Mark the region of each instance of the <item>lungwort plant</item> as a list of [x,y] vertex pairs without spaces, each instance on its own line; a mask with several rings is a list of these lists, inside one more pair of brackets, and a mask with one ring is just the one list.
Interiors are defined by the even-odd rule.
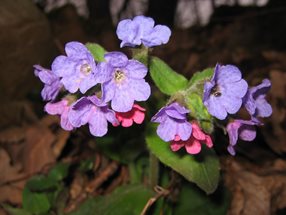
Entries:
[[[43,98],[47,103],[44,110],[51,115],[59,115],[61,127],[66,130],[75,130],[80,127],[87,125],[91,134],[96,138],[95,142],[107,156],[129,166],[130,184],[120,187],[108,196],[92,198],[83,203],[79,209],[71,214],[137,214],[152,210],[154,214],[164,211],[168,214],[172,211],[182,215],[185,207],[189,207],[189,211],[195,212],[196,207],[206,210],[202,205],[207,204],[212,205],[207,198],[200,193],[199,188],[207,194],[213,193],[217,188],[219,183],[220,169],[219,161],[213,146],[220,143],[215,142],[212,135],[216,128],[223,128],[229,139],[228,151],[231,155],[235,155],[235,148],[239,138],[245,141],[252,141],[256,135],[255,127],[262,125],[261,118],[271,116],[272,108],[265,99],[266,94],[272,85],[269,80],[265,79],[257,86],[250,87],[243,78],[240,69],[234,65],[224,65],[218,64],[211,68],[195,73],[190,80],[176,72],[160,59],[152,55],[152,50],[157,46],[168,43],[172,31],[167,26],[155,24],[153,19],[145,16],[138,16],[132,19],[123,20],[118,24],[116,32],[120,42],[120,47],[130,47],[131,59],[124,53],[117,51],[108,52],[98,44],[90,43],[70,42],[65,45],[65,55],[61,55],[55,58],[49,70],[35,64],[35,74],[45,84],[41,94]],[[192,185],[185,185],[181,191],[181,197],[177,197],[177,205],[168,205],[168,198],[172,193],[168,171],[173,171],[184,177],[188,182],[196,184],[197,188]],[[239,119],[236,114],[244,107],[249,114],[247,119]],[[213,213],[216,209],[219,215],[224,207],[219,209],[212,208]],[[24,192],[30,192],[31,182]],[[148,152],[149,162],[146,162],[146,152]],[[39,212],[47,212],[51,207],[46,207],[44,211]],[[150,79],[157,88],[151,86]],[[37,208],[33,208],[33,212],[38,212]],[[149,177],[148,183],[143,178]],[[48,199],[46,204],[51,205]],[[158,89],[161,93],[158,97]]]

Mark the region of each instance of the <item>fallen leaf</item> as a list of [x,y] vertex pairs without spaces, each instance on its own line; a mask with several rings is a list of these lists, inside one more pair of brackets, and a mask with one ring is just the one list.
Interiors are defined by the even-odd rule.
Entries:
[[261,166],[256,165],[248,161],[235,159],[226,159],[222,161],[222,166],[225,174],[224,175],[225,184],[232,193],[232,202],[228,214],[231,215],[251,215],[255,214],[264,215],[275,214],[276,211],[286,207],[286,170],[285,172],[286,161],[278,159],[270,163],[266,163]]

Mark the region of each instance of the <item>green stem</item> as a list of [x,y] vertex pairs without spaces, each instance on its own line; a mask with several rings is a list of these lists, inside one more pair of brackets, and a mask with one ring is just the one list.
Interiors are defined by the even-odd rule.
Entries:
[[150,167],[149,178],[149,184],[151,188],[153,188],[158,184],[159,174],[159,161],[156,156],[154,156],[150,151],[149,160]]

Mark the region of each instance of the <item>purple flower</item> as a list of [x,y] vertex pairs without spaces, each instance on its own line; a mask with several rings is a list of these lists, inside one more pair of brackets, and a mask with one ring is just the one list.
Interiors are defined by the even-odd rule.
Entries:
[[180,138],[180,140],[186,141],[190,138],[192,131],[192,125],[187,120],[186,115],[190,111],[176,103],[173,103],[169,105],[160,109],[158,113],[154,116],[152,117],[151,121],[154,122],[160,123],[157,129],[157,133],[160,138],[167,142]]
[[211,80],[205,83],[204,88],[204,95],[203,100],[204,104],[207,108],[209,113],[217,118],[221,120],[226,119],[227,113],[231,114],[235,114],[240,108],[242,104],[242,99],[245,95],[247,91],[248,85],[246,81],[241,78],[241,74],[240,70],[236,67],[232,65],[228,65],[222,66],[217,64],[215,68],[213,76]]
[[89,129],[92,135],[99,137],[103,136],[107,133],[108,129],[108,122],[110,122],[114,125],[118,125],[119,123],[115,116],[115,112],[109,109],[107,105],[100,100],[95,96],[91,96],[87,97],[83,97],[74,104],[72,109],[69,113],[69,119],[71,123],[74,127],[79,127],[86,124],[89,124]]
[[269,117],[272,113],[272,108],[270,104],[266,101],[265,97],[271,86],[271,84],[270,80],[266,79],[264,79],[261,84],[254,87],[251,87],[248,91],[244,99],[244,103],[245,107],[251,116],[258,117]]
[[135,101],[145,101],[150,97],[151,90],[149,85],[144,79],[147,73],[147,69],[145,65],[135,60],[128,60],[127,56],[120,52],[111,52],[105,55],[106,62],[101,62],[98,66],[99,73],[98,76],[101,80],[104,80],[102,85],[103,101],[106,102],[111,101],[111,105],[112,109],[118,112],[126,112],[131,110]]
[[171,34],[171,30],[167,26],[161,25],[156,25],[154,28],[154,21],[152,18],[143,16],[136,16],[133,20],[129,19],[126,19],[119,22],[116,32],[119,39],[122,40],[120,47],[128,46],[133,47],[143,44],[147,47],[151,47],[156,46],[167,43]]
[[73,129],[73,127],[68,118],[68,114],[71,108],[70,104],[69,106],[69,101],[66,99],[64,99],[60,101],[55,103],[47,103],[45,106],[45,111],[50,114],[53,115],[60,115],[61,119],[60,125],[64,130],[68,130],[69,131]]
[[54,73],[53,75],[52,71],[44,68],[39,65],[34,65],[34,72],[35,76],[39,77],[40,80],[45,84],[43,90],[42,88],[41,95],[44,101],[54,100],[57,96],[62,86],[61,82],[60,84],[60,80]]
[[52,66],[52,70],[58,77],[62,77],[61,81],[66,89],[71,93],[75,93],[79,88],[81,93],[85,93],[89,89],[96,85],[98,83],[95,77],[97,72],[96,65],[94,59],[92,55],[84,45],[78,42],[70,42],[65,45],[65,49],[67,56],[62,56],[64,55],[59,56],[53,61]]
[[254,140],[256,136],[256,132],[255,125],[259,125],[261,124],[258,120],[254,119],[250,120],[235,120],[227,125],[227,130],[229,137],[229,142],[228,151],[231,155],[235,155],[235,152],[234,147],[236,144],[238,140],[238,137],[243,140],[246,141],[250,141]]

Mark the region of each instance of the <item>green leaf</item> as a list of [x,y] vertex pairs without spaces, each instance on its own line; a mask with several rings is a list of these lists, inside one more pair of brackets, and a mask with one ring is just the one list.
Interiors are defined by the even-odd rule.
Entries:
[[56,189],[57,185],[58,185],[57,181],[47,177],[43,175],[39,175],[31,178],[27,183],[25,187],[27,187],[30,191],[35,192],[40,192],[48,190]]
[[[230,202],[230,194],[227,189],[223,187],[219,187],[216,192],[208,196],[196,187],[195,187],[188,183],[184,183],[181,190],[177,204],[174,210],[174,214],[185,214],[208,215],[222,215],[227,214]],[[190,202],[191,199],[191,204]]]
[[23,209],[35,214],[47,213],[51,207],[48,197],[45,193],[34,193],[30,191],[26,186],[23,191]]
[[65,163],[59,163],[55,165],[50,171],[48,175],[48,178],[52,179],[56,181],[60,181],[64,179],[68,174],[69,169],[70,165]]
[[91,52],[95,60],[95,61],[100,62],[101,62],[105,61],[104,56],[104,55],[107,51],[100,45],[95,43],[86,43],[86,45],[87,49]]
[[21,208],[16,208],[9,206],[11,205],[5,204],[1,204],[1,205],[5,210],[7,212],[11,215],[32,215],[32,214],[25,210]]
[[171,68],[163,61],[160,59],[156,57],[152,57],[150,61],[150,73],[152,78],[154,82],[161,92],[167,94],[167,95],[171,95],[175,93],[180,90],[182,90],[186,88],[188,83],[187,79],[183,76],[177,73]]
[[170,167],[177,172],[186,178],[188,181],[193,182],[202,189],[208,194],[213,193],[216,189],[218,184],[219,178],[219,161],[215,153],[212,149],[207,149],[203,148],[199,155],[191,155],[186,153],[185,151],[181,153],[179,152],[172,152],[170,148],[170,143],[166,143],[158,137],[155,131],[157,127],[152,124],[148,129],[148,134],[146,138],[147,145],[152,153],[164,164]]
[[190,111],[189,115],[194,118],[197,119],[200,125],[204,131],[210,134],[212,133],[214,128],[213,123],[213,118],[208,112],[206,108],[203,103],[201,96],[195,93],[192,93],[188,94],[184,97],[185,103]]
[[105,215],[120,215],[124,214],[133,215],[138,215],[143,209],[145,205],[148,201],[154,194],[154,192],[142,185],[126,185],[118,188],[111,194],[101,197],[91,198],[86,201],[81,205],[79,209],[73,212],[68,215],[92,215],[96,214]]

